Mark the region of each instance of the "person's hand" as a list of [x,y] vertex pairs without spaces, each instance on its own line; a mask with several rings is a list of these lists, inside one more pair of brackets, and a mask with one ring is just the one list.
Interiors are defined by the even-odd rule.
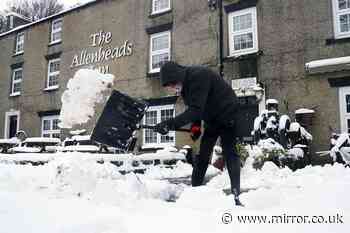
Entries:
[[190,135],[193,141],[199,140],[198,139],[201,135],[201,125],[196,123],[193,123],[191,126],[191,133]]
[[166,135],[169,131],[169,127],[166,121],[162,121],[164,122],[158,123],[156,126],[155,124],[154,131],[159,133],[163,135]]

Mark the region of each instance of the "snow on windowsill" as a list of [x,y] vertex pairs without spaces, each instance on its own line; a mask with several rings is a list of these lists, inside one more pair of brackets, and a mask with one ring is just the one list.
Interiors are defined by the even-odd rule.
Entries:
[[235,58],[239,58],[237,57],[253,54],[259,52],[259,50],[254,48],[255,49],[248,49],[235,52],[231,51],[229,55],[227,56],[228,60],[230,58],[234,59]]
[[171,8],[167,8],[162,10],[152,12],[150,15],[151,16],[156,16],[167,13],[171,11]]
[[295,114],[302,114],[315,113],[315,111],[311,109],[301,108],[302,109],[297,109],[295,112]]
[[55,86],[51,86],[44,89],[42,90],[46,91],[50,91],[59,89],[59,86],[57,85]]
[[21,52],[17,52],[12,55],[15,56],[16,56],[24,54],[24,51],[19,51]]
[[48,46],[50,46],[61,43],[63,41],[61,40],[56,40],[58,41],[53,41],[48,44]]
[[12,97],[19,96],[22,94],[19,92],[15,92],[17,93],[13,93],[8,96]]
[[305,67],[307,70],[315,68],[327,66],[336,65],[347,64],[348,62],[350,66],[350,56],[347,56],[345,57],[331,58],[327,59],[323,59],[311,61],[305,64]]

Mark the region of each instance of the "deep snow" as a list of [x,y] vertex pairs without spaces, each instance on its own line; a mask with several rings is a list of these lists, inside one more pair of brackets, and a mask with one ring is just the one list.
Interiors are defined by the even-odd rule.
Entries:
[[[241,194],[241,200],[247,207],[234,207],[231,195],[225,195],[221,189],[229,187],[228,174],[220,173],[212,167],[209,173],[217,175],[208,182],[206,186],[194,188],[182,184],[177,185],[167,182],[164,178],[185,177],[191,174],[191,165],[179,162],[177,168],[172,170],[164,168],[153,167],[144,174],[134,174],[120,175],[110,163],[99,164],[74,152],[53,160],[42,166],[18,165],[0,162],[0,216],[1,222],[0,233],[28,232],[45,233],[67,232],[78,233],[170,232],[231,232],[348,232],[350,219],[349,187],[350,183],[350,170],[339,165],[320,167],[309,167],[293,172],[287,168],[279,170],[274,164],[267,162],[260,171],[252,170],[250,159],[242,171],[242,190],[252,189]],[[342,215],[343,224],[244,224],[235,219],[237,215],[284,215]],[[229,224],[222,224],[222,216],[225,212],[233,215],[233,222]],[[176,202],[165,202],[167,200],[176,198]]]

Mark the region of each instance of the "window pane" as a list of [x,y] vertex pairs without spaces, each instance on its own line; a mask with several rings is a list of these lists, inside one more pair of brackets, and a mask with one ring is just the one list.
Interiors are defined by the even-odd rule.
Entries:
[[350,0],[338,0],[338,4],[339,10],[342,10],[350,8]]
[[173,117],[173,114],[174,110],[172,109],[167,109],[165,110],[161,110],[161,121],[163,121],[169,119]]
[[233,31],[238,31],[252,28],[252,17],[251,13],[249,13],[247,14],[234,17],[233,18]]
[[17,70],[16,72],[15,70],[14,76],[14,80],[18,80],[22,79],[22,70]]
[[62,25],[62,20],[57,20],[53,22],[53,28],[52,26],[53,31],[56,30],[60,30]]
[[23,51],[24,45],[24,34],[19,34],[17,35],[16,44],[16,53]]
[[[173,117],[173,114],[174,110],[172,109],[164,109],[166,110],[161,110],[161,121],[163,121],[169,119]],[[174,136],[172,135],[168,135],[171,134],[173,133],[170,133],[167,135],[161,135],[161,143],[166,143],[173,142],[174,140]]]
[[169,54],[167,53],[163,53],[165,54],[160,54],[152,56],[152,69],[160,68],[163,63],[169,60]]
[[58,85],[59,83],[59,75],[53,75],[49,76],[49,81],[48,85],[49,87]]
[[52,40],[55,41],[61,40],[61,32],[57,32],[53,33],[53,35]]
[[48,137],[49,139],[50,135],[51,134],[43,134],[43,137]]
[[52,129],[55,130],[59,130],[59,129],[58,125],[59,121],[58,119],[54,119],[52,122]]
[[154,3],[153,7],[153,11],[157,12],[162,10],[164,9],[168,9],[169,7],[169,0],[154,0],[153,3]]
[[343,32],[349,32],[350,30],[350,14],[343,14],[345,15],[340,15],[340,31]]
[[50,62],[49,72],[54,72],[59,71],[60,67],[60,61],[58,60],[54,62]]
[[[145,124],[148,125],[153,125],[157,124],[157,111],[147,111],[145,115]],[[157,133],[156,133],[152,130],[145,129],[145,143],[157,143]]]
[[234,49],[236,50],[240,50],[244,49],[253,48],[253,33],[246,33],[248,34],[243,34],[234,36]]
[[346,98],[345,102],[346,100],[345,104],[346,102],[346,109],[347,113],[350,113],[350,95],[346,95],[345,98]]
[[164,49],[168,49],[169,47],[169,35],[162,35],[164,36],[157,37],[152,39],[152,51],[155,51]]
[[50,130],[51,128],[50,120],[43,120],[43,130]]
[[164,135],[162,135],[161,138],[161,143],[167,143],[174,142],[174,136]]
[[13,88],[13,93],[20,92],[21,90],[21,83],[14,83]]
[[51,137],[56,138],[60,138],[60,134],[59,133],[55,133],[51,135],[53,136]]

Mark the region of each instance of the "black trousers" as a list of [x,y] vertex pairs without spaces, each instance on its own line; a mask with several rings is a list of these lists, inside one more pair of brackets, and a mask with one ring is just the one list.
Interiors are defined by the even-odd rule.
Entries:
[[201,141],[199,155],[197,155],[193,162],[192,181],[192,186],[199,186],[203,184],[205,174],[207,169],[210,162],[212,152],[218,138],[220,137],[221,141],[222,150],[224,158],[227,168],[231,184],[231,190],[234,195],[238,196],[240,192],[240,158],[236,152],[235,145],[235,130],[233,126],[221,126],[223,127],[206,126]]

